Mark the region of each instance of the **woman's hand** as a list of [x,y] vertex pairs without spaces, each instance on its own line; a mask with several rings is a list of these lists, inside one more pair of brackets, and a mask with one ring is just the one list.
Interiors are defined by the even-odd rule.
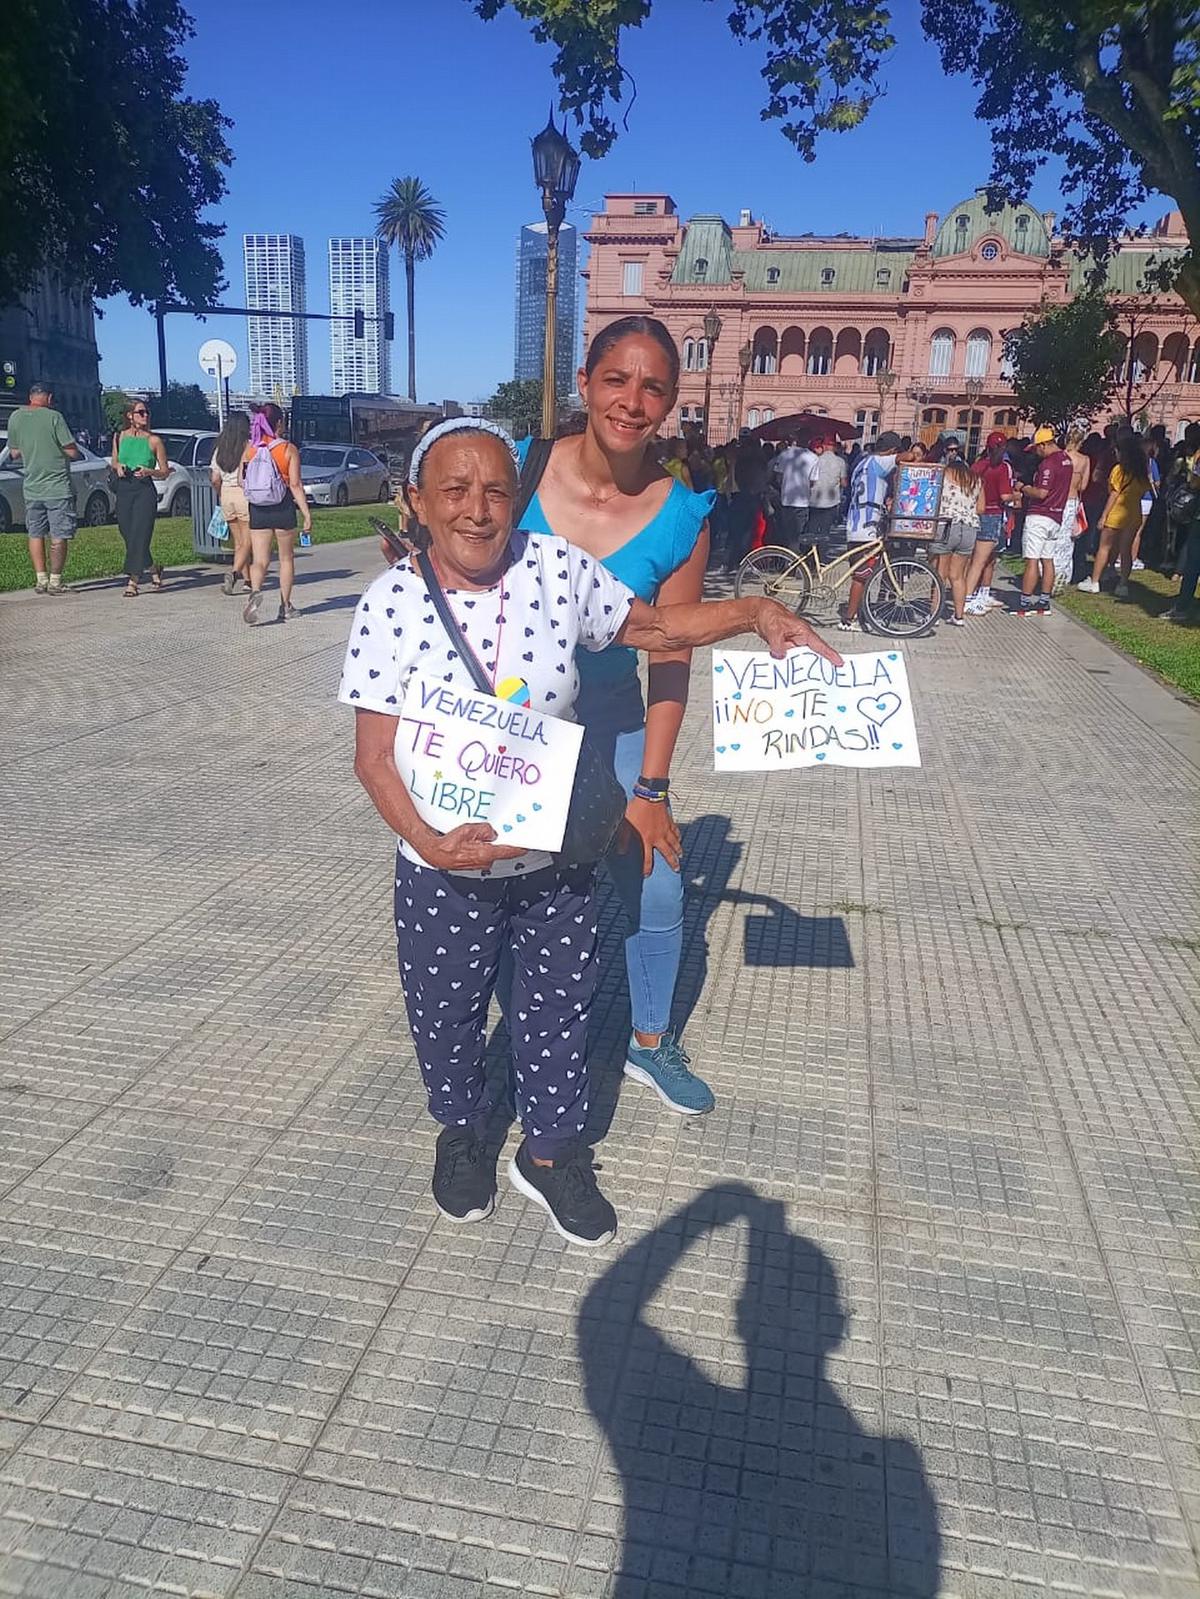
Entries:
[[826,643],[807,622],[776,601],[765,598],[757,602],[754,624],[755,630],[767,646],[773,657],[782,658],[792,649],[808,648],[835,666],[843,665],[843,658],[834,648]]
[[528,852],[523,849],[495,846],[496,832],[488,823],[464,823],[443,835],[430,828],[423,828],[420,835],[412,839],[412,845],[429,865],[443,872],[489,869],[498,861],[516,858]]
[[629,850],[640,842],[643,858],[643,876],[648,878],[653,868],[655,850],[659,853],[673,871],[679,872],[682,859],[681,835],[666,801],[648,801],[635,796],[628,803],[624,819],[629,828],[621,847]]

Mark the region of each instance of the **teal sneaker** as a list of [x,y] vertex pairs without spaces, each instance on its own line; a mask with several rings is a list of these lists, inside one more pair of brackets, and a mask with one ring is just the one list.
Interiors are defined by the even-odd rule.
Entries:
[[700,1115],[712,1110],[715,1103],[714,1095],[708,1086],[690,1070],[690,1058],[671,1032],[663,1034],[658,1046],[653,1049],[640,1046],[635,1036],[631,1035],[623,1074],[636,1082],[652,1088],[669,1108],[685,1115]]

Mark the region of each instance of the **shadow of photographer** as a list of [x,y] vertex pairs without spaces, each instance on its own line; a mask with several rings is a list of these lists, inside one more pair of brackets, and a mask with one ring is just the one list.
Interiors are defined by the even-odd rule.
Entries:
[[[826,1360],[846,1334],[836,1269],[817,1244],[789,1230],[783,1206],[740,1184],[710,1188],[627,1250],[593,1285],[580,1308],[577,1329],[587,1401],[606,1438],[622,1482],[625,1540],[610,1599],[738,1594],[770,1599],[823,1595],[934,1596],[938,1590],[939,1533],[936,1507],[918,1453],[908,1441],[867,1433],[826,1375]],[[747,1264],[737,1301],[737,1329],[744,1348],[745,1377],[741,1387],[718,1382],[645,1319],[644,1310],[689,1250],[715,1230],[742,1221],[748,1228]]]

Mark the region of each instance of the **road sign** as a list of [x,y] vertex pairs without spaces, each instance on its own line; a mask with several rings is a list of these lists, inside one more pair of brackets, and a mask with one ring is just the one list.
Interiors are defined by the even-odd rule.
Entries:
[[226,341],[218,339],[209,339],[201,346],[198,357],[201,370],[207,375],[223,379],[231,377],[237,368],[237,356],[234,347]]

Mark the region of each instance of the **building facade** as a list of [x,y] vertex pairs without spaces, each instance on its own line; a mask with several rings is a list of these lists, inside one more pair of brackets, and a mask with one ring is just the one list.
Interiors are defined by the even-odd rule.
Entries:
[[55,404],[73,429],[87,429],[96,437],[102,426],[98,354],[92,298],[88,292],[63,280],[55,273],[44,269],[29,292],[14,304],[0,309],[0,423],[9,409],[26,403],[31,381],[46,381],[53,387]]
[[[245,234],[243,240],[247,308],[305,313],[307,309],[304,241],[298,236],[285,234]],[[262,318],[247,317],[247,336],[249,356],[249,387],[261,398],[286,398],[308,390],[307,322],[282,317]]]
[[[514,372],[516,380],[542,378],[545,330],[545,303],[548,245],[547,224],[543,221],[520,228],[516,270]],[[571,224],[563,224],[560,230],[556,314],[556,388],[560,401],[575,393],[575,375],[578,364],[578,232]]]
[[[649,313],[665,321],[682,355],[679,406],[663,431],[702,421],[708,392],[711,441],[721,440],[779,417],[810,410],[858,426],[868,440],[885,428],[930,438],[945,430],[960,432],[973,447],[992,428],[1015,432],[1018,420],[1003,357],[1003,336],[1042,302],[1066,302],[1084,285],[1084,271],[1055,233],[1054,215],[1020,205],[989,214],[982,189],[944,216],[929,212],[920,237],[776,236],[744,210],[736,226],[713,214],[681,220],[667,194],[610,194],[589,230],[585,340],[624,314]],[[1142,277],[1151,256],[1161,259],[1187,246],[1181,217],[1173,212],[1145,237],[1124,239],[1109,268],[1109,286],[1131,309],[1125,392],[1133,414],[1180,432],[1185,421],[1200,418],[1200,327],[1177,296],[1144,292]],[[702,322],[714,310],[722,323],[714,351],[709,351]]]
[[385,241],[372,237],[339,237],[328,240],[330,309],[334,317],[351,315],[356,309],[365,312],[364,337],[355,339],[352,322],[331,322],[331,394],[390,392],[390,348],[384,337],[382,318],[390,311],[389,254]]

